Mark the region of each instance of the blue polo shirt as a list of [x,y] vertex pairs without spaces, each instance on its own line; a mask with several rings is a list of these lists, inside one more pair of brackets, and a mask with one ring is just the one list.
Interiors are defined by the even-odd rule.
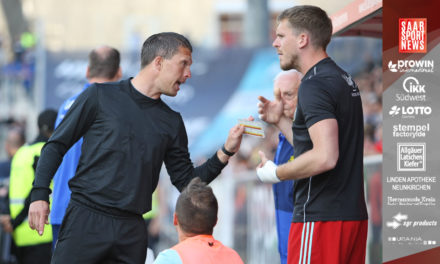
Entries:
[[[278,248],[280,255],[281,263],[283,264],[287,263],[287,249],[290,226],[291,225],[294,205],[293,192],[293,180],[288,180],[273,184],[273,189],[275,205],[276,220],[278,239]],[[293,155],[294,151],[293,148],[283,134],[279,133],[279,142],[275,156],[274,163],[278,165],[283,164],[293,159]]]

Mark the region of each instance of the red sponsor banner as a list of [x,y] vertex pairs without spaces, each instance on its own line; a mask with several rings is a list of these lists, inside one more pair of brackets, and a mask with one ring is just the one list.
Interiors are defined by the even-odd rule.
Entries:
[[[372,24],[377,23],[376,20],[364,21],[364,19],[369,17],[382,8],[382,0],[355,0],[349,4],[341,10],[335,13],[330,16],[333,26],[333,35],[345,35],[342,33],[348,33],[348,35],[361,35],[368,36],[381,37],[381,30],[376,30]],[[356,27],[357,24],[360,27]]]
[[399,18],[399,53],[427,53],[427,18]]

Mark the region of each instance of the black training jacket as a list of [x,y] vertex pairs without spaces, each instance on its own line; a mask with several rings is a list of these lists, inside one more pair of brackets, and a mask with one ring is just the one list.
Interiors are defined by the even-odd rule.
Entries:
[[193,177],[199,177],[206,182],[212,181],[221,171],[225,165],[219,161],[215,154],[201,166],[194,168],[189,156],[187,135],[181,115],[171,109],[160,99],[155,100],[143,95],[134,88],[130,79],[112,83],[94,84],[80,94],[52,136],[43,148],[37,168],[36,176],[30,201],[43,200],[47,201],[50,193],[49,184],[68,149],[80,138],[84,138],[81,155],[75,176],[68,182],[72,193],[72,199],[117,215],[121,213],[143,214],[151,209],[151,196],[157,185],[161,166],[164,161],[173,184],[181,191]]

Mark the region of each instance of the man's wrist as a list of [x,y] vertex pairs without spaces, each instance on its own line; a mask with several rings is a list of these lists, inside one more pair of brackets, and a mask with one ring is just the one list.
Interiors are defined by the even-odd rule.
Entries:
[[277,165],[275,165],[271,160],[267,160],[263,167],[257,169],[257,175],[262,182],[273,183],[277,183],[281,181],[278,177],[277,174]]
[[221,149],[224,154],[230,157],[232,157],[235,153],[236,152],[231,152],[226,149],[224,144]]
[[49,203],[49,201],[50,189],[42,188],[37,188],[33,187],[31,191],[31,197],[30,201],[31,203],[35,201],[41,200],[45,201]]

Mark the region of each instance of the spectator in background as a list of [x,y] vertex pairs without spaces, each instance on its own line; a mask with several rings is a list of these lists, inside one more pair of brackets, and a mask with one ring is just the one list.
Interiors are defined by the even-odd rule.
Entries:
[[52,110],[44,110],[38,117],[38,122],[39,134],[33,143],[23,146],[17,151],[12,160],[9,190],[10,210],[10,215],[3,215],[0,219],[3,227],[5,231],[12,233],[16,247],[15,254],[19,264],[34,263],[50,263],[52,235],[51,228],[47,228],[46,233],[40,236],[32,230],[29,226],[27,217],[30,203],[30,195],[35,175],[35,169],[37,165],[42,147],[52,134],[54,127],[56,116],[56,111]]
[[[4,145],[8,158],[7,160],[0,162],[0,213],[0,219],[5,217],[1,215],[6,215],[7,220],[10,220],[9,213],[9,201],[8,197],[9,189],[9,181],[10,175],[11,161],[13,157],[18,150],[25,142],[25,137],[24,130],[21,126],[17,125],[11,125],[8,129]],[[1,258],[0,262],[9,263],[11,260],[10,252],[11,250],[11,235],[7,232],[1,232],[0,241],[0,249],[1,253],[0,254]]]
[[382,136],[383,128],[382,128],[383,126],[381,122],[380,124],[376,126],[375,130],[375,134],[374,138],[375,142],[374,145],[378,153],[382,154],[383,152],[383,144],[382,140],[383,140]]
[[381,154],[380,153],[375,143],[375,127],[372,125],[367,123],[367,124],[364,125],[364,156],[368,156],[377,154]]
[[[287,249],[289,233],[292,217],[294,204],[293,189],[293,180],[288,180],[273,184],[274,199],[275,203],[277,231],[278,237],[278,246],[281,262],[283,264],[287,263]],[[292,120],[294,119],[294,115],[297,103],[297,95],[302,76],[303,75],[294,69],[280,72],[275,78],[274,85],[274,92],[275,100],[270,103],[275,105],[282,114]],[[280,165],[285,163],[294,159],[294,148],[280,131],[279,136],[279,141],[276,153],[274,159],[275,164]]]
[[[81,148],[83,139],[81,138],[69,149],[64,158],[54,177],[53,201],[50,216],[50,223],[52,224],[53,238],[53,249],[58,238],[58,233],[70,199],[70,191],[68,186],[68,182],[75,174],[81,153]],[[85,76],[89,82],[84,86],[83,91],[93,83],[113,82],[119,80],[122,76],[122,71],[120,67],[120,54],[117,49],[107,46],[101,46],[92,50],[89,54],[89,61]],[[65,101],[59,108],[55,126],[59,125],[79,94],[76,94]]]
[[170,249],[164,251],[159,254],[154,263],[157,264],[182,264],[180,263],[193,264],[201,263],[208,264],[239,264],[243,263],[239,255],[233,250],[225,246],[219,241],[214,239],[212,235],[214,227],[217,222],[218,205],[217,200],[211,188],[201,181],[200,178],[194,178],[180,195],[177,201],[173,221],[178,233],[179,243]]
[[17,126],[12,126],[8,130],[4,146],[5,146],[5,150],[7,154],[8,158],[7,160],[0,162],[0,214],[9,214],[9,204],[7,199],[9,184],[10,171],[11,165],[11,161],[13,157],[18,150],[25,142],[25,138],[24,131],[21,127]]
[[3,69],[2,69],[5,64],[6,64],[7,60],[6,51],[5,53],[4,44],[4,40],[2,35],[0,33],[0,73],[1,73]]
[[14,62],[19,64],[23,63],[25,51],[25,49],[22,45],[21,41],[21,37],[15,35],[13,47],[14,58]]
[[18,126],[11,126],[8,130],[4,144],[5,150],[8,157],[7,160],[1,161],[0,164],[0,180],[2,180],[9,177],[11,160],[17,151],[25,142],[25,137],[24,132],[22,128]]

